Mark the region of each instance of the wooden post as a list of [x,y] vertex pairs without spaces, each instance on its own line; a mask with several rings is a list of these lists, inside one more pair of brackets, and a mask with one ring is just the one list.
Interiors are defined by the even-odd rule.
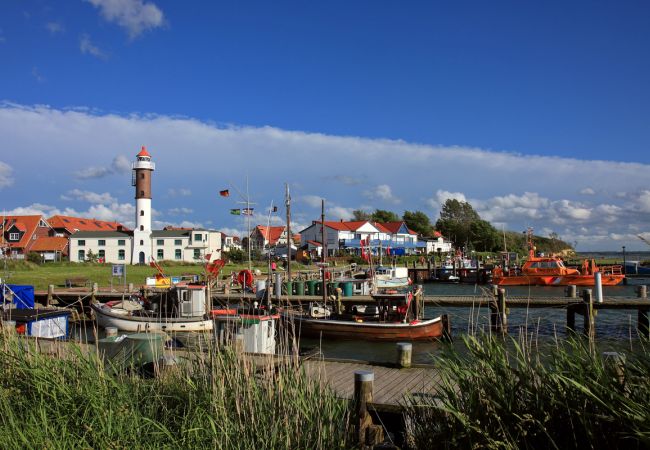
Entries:
[[641,286],[637,286],[636,291],[638,299],[639,298],[647,298],[647,286],[645,285],[639,285]]
[[53,300],[54,292],[54,285],[50,284],[49,286],[48,284],[48,292],[45,306],[48,307],[50,306]]
[[405,342],[397,342],[397,366],[400,368],[411,368],[412,352],[412,344]]
[[490,303],[490,312],[492,331],[502,333],[507,333],[507,315],[506,298],[505,289],[499,288],[497,291],[497,299],[496,299]]
[[449,317],[447,314],[443,314],[441,317],[443,328],[443,334],[442,338],[451,342],[452,340],[452,332]]
[[576,333],[575,332],[576,330],[575,326],[575,322],[576,306],[574,305],[568,305],[567,308],[567,322],[566,327],[568,332]]
[[624,354],[616,352],[603,352],[602,356],[603,360],[603,367],[615,377],[622,386],[625,381],[625,368],[626,358]]
[[498,293],[498,289],[499,289],[498,285],[492,285],[491,288],[491,290],[493,297],[497,297]]
[[98,291],[98,283],[93,283],[92,287],[92,291],[91,298],[92,302],[96,302],[97,301],[96,298]]
[[595,335],[595,318],[593,304],[593,297],[591,289],[584,289],[582,293],[583,300],[584,304],[584,334],[588,336],[591,340]]
[[568,285],[565,290],[566,297],[572,298],[576,298],[577,296],[577,289],[576,285]]
[[380,427],[374,426],[367,405],[372,402],[373,396],[374,373],[370,371],[362,371],[354,372],[354,400],[353,419],[356,432],[357,442],[360,448],[364,448],[368,445],[371,447],[383,441],[383,434]]

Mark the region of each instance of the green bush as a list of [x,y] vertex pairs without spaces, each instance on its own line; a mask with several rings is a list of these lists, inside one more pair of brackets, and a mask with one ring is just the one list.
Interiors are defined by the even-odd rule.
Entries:
[[35,252],[29,252],[26,256],[26,260],[32,263],[41,265],[42,261],[42,257],[39,253]]

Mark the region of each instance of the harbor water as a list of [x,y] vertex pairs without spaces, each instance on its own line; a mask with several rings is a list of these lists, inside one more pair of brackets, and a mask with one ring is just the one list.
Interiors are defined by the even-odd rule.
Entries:
[[[513,337],[536,342],[546,342],[566,338],[566,308],[511,308],[508,317],[508,334]],[[385,363],[394,361],[396,356],[396,343],[390,343],[353,341],[329,341],[309,339],[302,339],[301,348],[319,350],[326,358],[355,359]],[[605,345],[624,346],[637,339],[636,325],[637,321],[637,310],[600,310],[596,319],[596,334],[598,342]],[[463,334],[490,333],[489,309],[485,307],[438,307],[426,306],[425,311],[425,318],[431,318],[447,313],[451,323],[452,334],[457,344]],[[428,283],[423,285],[425,295],[488,295],[483,292],[488,286],[461,284],[450,284]],[[515,286],[506,288],[506,296],[528,297],[532,298],[564,296],[564,287],[532,286]],[[430,363],[446,344],[439,342],[414,342],[413,347],[413,363]],[[608,297],[636,297],[635,286],[650,284],[650,278],[630,278],[627,285],[603,286],[603,296]],[[576,318],[578,330],[582,325],[582,316]]]

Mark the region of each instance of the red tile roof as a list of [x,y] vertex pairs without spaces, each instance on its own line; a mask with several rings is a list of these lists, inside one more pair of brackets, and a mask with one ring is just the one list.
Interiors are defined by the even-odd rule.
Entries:
[[270,227],[259,225],[256,228],[263,238],[267,241],[269,245],[275,245],[278,241],[282,234],[285,230],[285,226],[272,226]]
[[30,250],[33,251],[63,251],[67,247],[68,243],[68,238],[64,237],[39,237],[31,247]]
[[49,218],[48,222],[52,228],[59,229],[65,229],[70,235],[78,231],[117,231],[119,226],[125,231],[129,230],[119,222],[111,222],[99,220],[66,216],[56,215]]
[[[330,228],[340,231],[355,231],[369,221],[325,221],[325,225]],[[320,224],[320,221],[315,221],[314,224]]]
[[[12,248],[27,248],[33,235],[37,228],[39,223],[44,218],[40,215],[31,215],[31,216],[0,216],[0,241],[1,244],[6,245]],[[23,233],[21,238],[18,242],[12,241],[8,241],[8,235],[5,240],[5,233],[14,227]],[[4,225],[1,221],[1,217],[4,217]]]
[[151,156],[146,149],[146,147],[144,146],[142,146],[141,151],[135,156],[140,157],[151,157]]

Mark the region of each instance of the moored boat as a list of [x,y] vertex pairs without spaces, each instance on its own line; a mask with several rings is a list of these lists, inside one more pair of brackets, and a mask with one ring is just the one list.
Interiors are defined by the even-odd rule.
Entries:
[[205,315],[206,298],[204,285],[189,285],[175,287],[148,298],[142,297],[120,301],[90,304],[98,325],[104,328],[113,327],[123,331],[136,332],[163,331],[167,332],[188,331],[208,331],[213,329],[213,321]]
[[625,279],[621,265],[606,266],[598,267],[594,260],[585,259],[580,269],[566,267],[562,259],[556,256],[536,256],[532,238],[532,229],[528,230],[529,257],[520,269],[516,271],[499,267],[495,268],[492,273],[493,283],[502,286],[538,285],[543,286],[564,286],[568,285],[585,286],[593,286],[595,282],[595,274],[600,272],[602,285],[610,286],[617,285]]
[[374,295],[375,304],[368,306],[361,312],[355,308],[349,311],[336,312],[326,305],[312,304],[306,309],[295,310],[287,309],[283,310],[281,314],[284,324],[294,335],[314,338],[360,340],[387,341],[413,341],[438,339],[444,336],[448,327],[448,320],[446,315],[430,319],[422,319],[421,314],[421,307],[415,299],[412,292],[404,294],[388,294]]

